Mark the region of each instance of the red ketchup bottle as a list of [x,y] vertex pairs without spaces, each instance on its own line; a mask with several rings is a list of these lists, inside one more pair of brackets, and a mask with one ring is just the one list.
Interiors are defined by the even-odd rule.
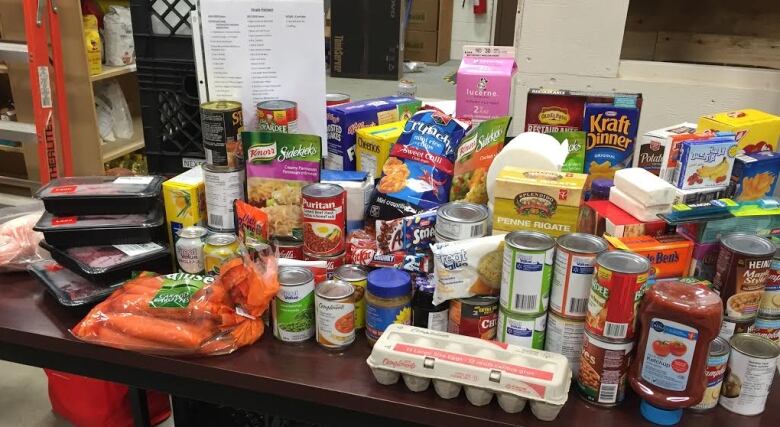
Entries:
[[706,287],[671,281],[658,283],[649,288],[642,300],[639,314],[640,332],[636,356],[630,368],[629,375],[630,385],[641,398],[640,411],[647,420],[660,425],[672,425],[679,422],[684,408],[700,403],[707,386],[707,379],[705,373],[710,343],[719,335],[723,309],[720,297]]

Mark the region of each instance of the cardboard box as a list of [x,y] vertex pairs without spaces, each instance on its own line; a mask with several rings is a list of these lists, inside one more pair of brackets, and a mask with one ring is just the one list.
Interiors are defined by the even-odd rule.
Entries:
[[456,96],[456,116],[479,122],[499,117],[511,115],[513,79],[518,67],[515,62],[515,51],[514,47],[492,46],[465,46],[463,58],[457,73]]
[[407,26],[407,31],[419,31],[434,32],[439,29],[439,16],[440,2],[442,7],[449,6],[449,10],[452,11],[452,1],[444,0],[441,1],[437,0],[413,0],[409,14]]
[[403,49],[401,28],[407,2],[396,0],[331,0],[331,43],[330,76],[335,77],[368,78],[390,80],[399,80],[402,75]]
[[[196,166],[164,182],[162,188],[167,225],[167,230],[170,248],[174,248],[177,238],[177,232],[183,228],[196,225],[201,226],[206,226],[206,209],[204,176],[201,166]],[[175,251],[171,250],[173,255],[175,260]]]
[[442,0],[413,0],[405,37],[404,60],[441,64],[450,60],[453,12],[453,2]]
[[664,158],[671,147],[672,142],[674,138],[683,138],[696,132],[696,125],[688,122],[660,129],[649,131],[640,137],[635,147],[633,166],[643,168],[658,176],[659,176],[662,163]]
[[667,224],[661,220],[650,222],[642,222],[620,208],[611,202],[606,200],[599,201],[587,201],[583,209],[590,209],[590,212],[593,216],[593,223],[595,226],[593,230],[578,230],[581,232],[585,232],[599,236],[607,234],[616,237],[633,237],[646,235],[655,236],[666,234],[667,228]]
[[359,129],[356,134],[356,156],[357,170],[369,173],[374,177],[380,177],[384,164],[389,157],[391,148],[396,142],[404,129],[405,121],[399,121],[386,124]]
[[438,32],[434,31],[416,31],[410,30],[406,32],[404,56],[406,60],[433,63],[438,63]]
[[729,131],[735,133],[739,150],[745,153],[751,153],[759,151],[778,151],[780,135],[780,117],[754,109],[746,109],[720,113],[700,117],[698,124],[698,133],[708,130],[715,131]]
[[610,249],[618,249],[632,252],[645,257],[650,261],[652,269],[651,274],[657,279],[688,276],[694,245],[690,240],[676,234],[657,237],[645,236],[617,238],[610,236],[604,236],[610,245]]
[[731,175],[729,190],[729,196],[736,201],[749,201],[758,200],[766,197],[770,197],[774,194],[780,172],[780,153],[762,151],[753,153],[737,155]]
[[638,93],[614,93],[578,91],[536,88],[529,90],[527,97],[527,104],[525,122],[525,131],[531,131],[545,133],[551,132],[578,131],[584,130],[583,116],[586,103],[605,103],[620,106],[641,108],[642,102],[642,95]]

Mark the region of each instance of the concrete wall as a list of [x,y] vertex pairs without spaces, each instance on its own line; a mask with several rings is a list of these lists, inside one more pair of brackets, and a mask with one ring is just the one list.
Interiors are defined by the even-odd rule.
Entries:
[[487,13],[479,15],[473,14],[473,4],[472,0],[466,0],[465,7],[462,7],[464,0],[443,0],[444,1],[453,1],[453,20],[451,50],[451,59],[462,59],[463,45],[489,45],[493,37],[493,31],[496,0],[487,0]]

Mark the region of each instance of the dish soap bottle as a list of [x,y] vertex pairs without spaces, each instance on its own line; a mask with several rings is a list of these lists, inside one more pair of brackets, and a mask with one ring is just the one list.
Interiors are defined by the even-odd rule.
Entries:
[[679,422],[684,408],[700,403],[707,386],[707,379],[705,373],[710,343],[718,336],[722,319],[723,306],[719,296],[706,287],[673,281],[657,283],[647,290],[642,300],[639,314],[640,332],[636,356],[629,370],[630,385],[641,398],[640,411],[647,420],[660,425],[672,425]]

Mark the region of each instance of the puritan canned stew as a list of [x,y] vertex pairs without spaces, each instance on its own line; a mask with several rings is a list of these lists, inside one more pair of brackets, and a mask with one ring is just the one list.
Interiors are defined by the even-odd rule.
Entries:
[[346,193],[341,186],[334,184],[315,183],[304,186],[302,190],[303,232],[304,250],[311,254],[321,256],[335,255],[345,252],[346,216]]
[[302,267],[280,267],[278,277],[280,287],[276,296],[272,301],[272,322],[274,336],[281,341],[294,343],[306,341],[314,336],[314,322],[315,318],[314,309],[314,276],[309,269]]
[[550,310],[564,317],[583,320],[586,316],[588,298],[591,290],[596,256],[608,250],[608,245],[605,239],[593,235],[582,233],[572,233],[561,236],[557,239],[550,300]]
[[555,241],[552,237],[542,233],[526,231],[516,231],[506,235],[503,262],[500,297],[501,306],[513,313],[532,314],[538,314],[546,311],[549,301]]
[[325,349],[338,351],[346,348],[354,342],[355,338],[354,318],[355,314],[354,295],[354,287],[346,282],[335,280],[327,280],[318,284],[315,290],[315,327],[317,343]]

